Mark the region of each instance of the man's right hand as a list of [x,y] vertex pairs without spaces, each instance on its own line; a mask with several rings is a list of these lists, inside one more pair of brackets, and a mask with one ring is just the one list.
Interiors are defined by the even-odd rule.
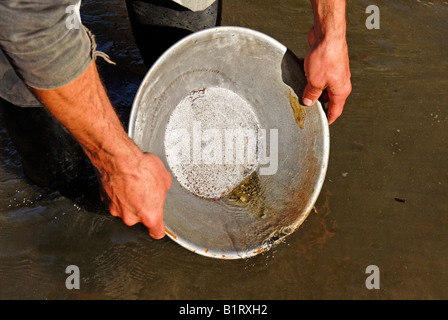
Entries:
[[310,48],[305,58],[304,64],[304,68],[308,83],[305,88],[302,99],[305,105],[309,106],[315,103],[324,92],[324,98],[328,98],[328,123],[331,124],[341,115],[346,100],[352,89],[350,78],[349,58],[346,37],[345,0],[327,0],[323,1],[311,0],[314,16],[314,26],[308,34],[308,40]]
[[163,208],[167,192],[171,185],[171,176],[160,159],[156,156],[150,153],[142,153],[139,156],[130,158],[122,163],[117,163],[116,167],[108,172],[104,171],[99,173],[103,189],[107,196],[103,198],[104,202],[109,205],[110,213],[114,216],[120,217],[126,225],[131,226],[141,222],[148,228],[150,236],[155,239],[160,239],[164,237],[165,233],[165,229],[163,221]]
[[308,83],[305,88],[303,95],[303,100],[305,105],[309,106],[315,103],[324,92],[327,96],[328,102],[328,123],[331,124],[341,115],[345,102],[351,92],[351,88],[349,61],[347,44],[344,37],[332,37],[324,38],[315,36],[316,31],[313,27],[308,35],[310,49],[307,54],[304,63],[304,68]]

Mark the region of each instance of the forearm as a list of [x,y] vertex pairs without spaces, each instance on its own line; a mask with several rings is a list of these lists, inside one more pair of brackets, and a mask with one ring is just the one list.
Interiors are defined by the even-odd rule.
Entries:
[[163,221],[163,207],[167,191],[171,184],[171,177],[161,160],[151,153],[143,153],[126,134],[100,80],[94,61],[85,72],[79,77],[67,85],[57,89],[47,90],[34,90],[36,94],[49,111],[69,130],[81,145],[92,162],[99,172],[99,176],[109,207],[110,214],[123,218],[124,224],[131,225],[141,222],[148,228],[151,236],[157,239],[162,238],[165,233]]
[[346,32],[346,20],[345,16],[346,0],[311,0],[311,4],[313,8],[314,20],[314,30],[317,41],[321,41],[325,38],[335,40],[345,40]]
[[100,170],[112,171],[122,163],[126,163],[142,154],[138,148],[126,134],[113,108],[101,82],[94,61],[81,76],[69,84],[60,88],[49,90],[34,90],[37,95],[49,111],[70,131],[80,144],[94,165]]

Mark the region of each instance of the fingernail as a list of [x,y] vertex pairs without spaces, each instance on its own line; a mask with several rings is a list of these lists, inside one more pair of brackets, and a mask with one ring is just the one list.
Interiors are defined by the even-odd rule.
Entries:
[[303,101],[306,106],[311,106],[313,102],[311,102],[313,101],[307,98],[304,98]]

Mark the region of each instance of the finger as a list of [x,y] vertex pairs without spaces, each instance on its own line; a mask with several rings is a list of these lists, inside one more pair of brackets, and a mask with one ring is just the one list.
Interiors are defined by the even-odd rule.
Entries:
[[153,212],[147,215],[142,219],[143,224],[148,228],[149,235],[156,240],[161,239],[165,236],[165,226],[163,220],[163,208],[161,209]]
[[118,210],[117,209],[113,204],[110,204],[109,207],[109,212],[112,216],[117,217],[121,217],[120,211]]
[[332,95],[329,100],[328,107],[328,114],[327,112],[328,121],[329,125],[333,123],[342,113],[345,102],[345,97]]
[[163,230],[159,230],[155,231],[153,229],[149,231],[149,234],[153,239],[158,240],[159,240],[165,237],[165,229],[164,224],[162,224],[163,228]]
[[140,222],[139,218],[132,213],[125,210],[119,206],[113,203],[109,206],[109,211],[112,216],[118,217],[122,220],[124,224],[128,226],[132,226]]
[[344,86],[342,86],[336,90],[335,88],[328,88],[329,101],[328,106],[328,111],[327,115],[329,124],[332,124],[342,113],[346,100],[350,94],[352,89],[351,82],[347,82]]
[[322,93],[322,89],[317,88],[313,87],[309,82],[305,87],[302,98],[303,102],[306,106],[310,106],[314,104],[319,97],[320,97]]
[[134,215],[130,214],[123,214],[122,217],[123,223],[127,225],[128,226],[132,226],[140,222],[138,218]]

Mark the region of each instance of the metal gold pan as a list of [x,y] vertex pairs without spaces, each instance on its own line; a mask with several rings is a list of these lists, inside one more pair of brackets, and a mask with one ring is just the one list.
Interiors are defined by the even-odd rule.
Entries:
[[146,75],[134,100],[129,125],[129,135],[142,150],[159,156],[173,176],[173,184],[168,192],[164,208],[164,219],[168,236],[182,246],[201,255],[223,259],[247,258],[266,251],[300,226],[314,206],[325,178],[329,154],[329,133],[327,120],[319,101],[313,107],[303,107],[300,102],[306,79],[297,57],[279,42],[260,32],[240,27],[218,27],[194,33],[175,44],[160,57]]

